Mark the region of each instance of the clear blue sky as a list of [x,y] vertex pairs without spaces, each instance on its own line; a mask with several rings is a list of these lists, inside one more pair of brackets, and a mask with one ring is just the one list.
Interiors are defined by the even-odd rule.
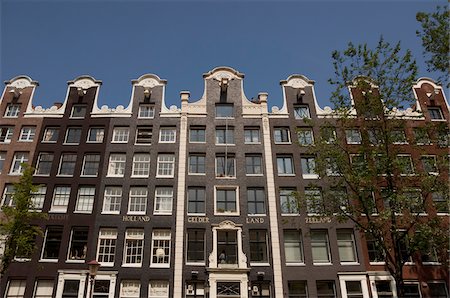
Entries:
[[0,64],[2,81],[24,73],[41,83],[35,95],[34,104],[49,107],[54,101],[63,101],[67,86],[66,82],[84,74],[88,74],[103,82],[100,92],[99,104],[112,106],[128,104],[131,93],[131,81],[146,73],[153,73],[168,81],[166,96],[166,103],[179,105],[179,93],[182,89],[191,91],[191,100],[198,100],[204,91],[202,74],[217,66],[230,66],[245,74],[244,89],[249,99],[263,91],[269,92],[269,105],[280,105],[282,95],[279,81],[295,73],[303,74],[316,82],[315,90],[320,106],[328,105],[331,90],[326,80],[332,76],[331,53],[334,49],[343,50],[349,41],[374,45],[381,34],[390,42],[401,41],[403,47],[412,50],[418,62],[420,76],[438,77],[434,74],[428,74],[423,59],[421,42],[415,33],[419,26],[415,18],[417,11],[433,11],[437,5],[446,5],[447,1],[368,1],[238,1],[106,1],[74,1],[0,0],[1,18],[1,45]]

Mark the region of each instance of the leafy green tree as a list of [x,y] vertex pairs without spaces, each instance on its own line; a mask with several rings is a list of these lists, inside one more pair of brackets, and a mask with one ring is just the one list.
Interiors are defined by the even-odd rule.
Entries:
[[437,71],[442,73],[440,79],[443,84],[449,84],[448,80],[450,73],[449,55],[450,51],[449,46],[449,31],[450,13],[448,6],[444,7],[440,7],[438,6],[435,12],[430,13],[422,12],[418,12],[416,15],[416,19],[421,25],[421,30],[416,31],[417,36],[421,38],[425,56],[428,56],[427,65],[429,71]]
[[[321,138],[311,147],[309,153],[315,156],[315,170],[321,179],[309,187],[320,187],[321,195],[313,191],[298,195],[300,207],[304,207],[308,213],[335,218],[339,221],[352,221],[358,230],[375,244],[379,261],[384,261],[387,269],[395,279],[399,296],[403,296],[403,268],[406,262],[421,252],[425,257],[440,251],[443,259],[448,241],[448,223],[441,222],[437,216],[423,216],[425,210],[432,210],[431,195],[443,195],[448,199],[448,192],[445,174],[437,176],[436,172],[446,173],[443,156],[438,162],[442,168],[425,173],[416,170],[409,155],[398,155],[403,152],[400,144],[406,141],[405,129],[406,119],[423,116],[420,112],[410,109],[406,114],[400,110],[405,105],[415,102],[411,91],[417,72],[416,64],[410,51],[402,51],[399,43],[392,45],[381,38],[373,50],[366,44],[356,46],[349,42],[347,49],[333,52],[334,77],[328,81],[336,88],[331,97],[335,109],[321,129]],[[420,145],[411,150],[420,150]],[[422,128],[431,131],[433,127]]]
[[2,208],[3,214],[0,214],[1,218],[0,227],[0,236],[5,242],[5,248],[1,263],[0,274],[3,275],[7,270],[14,258],[29,258],[35,249],[35,239],[38,235],[42,235],[42,228],[32,224],[34,220],[46,218],[46,214],[41,212],[34,212],[33,193],[36,193],[38,186],[32,184],[32,180],[34,169],[26,164],[21,164],[24,169],[23,174],[20,178],[19,182],[14,183],[14,191],[12,195],[12,202],[11,206],[5,205]]

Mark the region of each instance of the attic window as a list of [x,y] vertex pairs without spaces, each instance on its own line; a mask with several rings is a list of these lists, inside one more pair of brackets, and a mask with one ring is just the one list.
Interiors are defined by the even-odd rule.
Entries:
[[70,118],[77,118],[81,119],[85,117],[87,109],[86,105],[73,105]]
[[442,111],[440,107],[428,107],[428,110],[431,120],[442,120],[444,119]]
[[312,118],[310,116],[309,106],[307,105],[296,105],[298,106],[294,106],[294,113],[295,119],[308,119]]
[[229,104],[217,104],[216,107],[216,118],[233,118],[233,105]]

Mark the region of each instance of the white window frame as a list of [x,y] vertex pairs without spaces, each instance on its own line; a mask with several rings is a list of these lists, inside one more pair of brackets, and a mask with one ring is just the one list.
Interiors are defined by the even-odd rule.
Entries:
[[71,229],[69,241],[67,249],[67,255],[66,262],[69,263],[85,263],[85,262],[87,255],[86,255],[88,243],[88,237],[86,240],[86,245],[85,243],[86,249],[86,251],[84,251],[85,255],[82,255],[82,258],[78,259],[71,257],[71,253],[72,245],[74,239],[73,238],[74,234],[74,230],[78,230],[79,231],[82,229],[87,230],[89,235],[89,227],[83,226],[75,226],[71,228]]
[[63,226],[57,225],[59,226],[47,226],[45,230],[45,233],[43,241],[41,254],[40,261],[44,262],[48,262],[57,263],[59,260],[59,255],[61,254],[61,250],[62,244],[61,242],[58,249],[58,257],[49,259],[50,258],[44,258],[44,253],[46,249],[47,243],[48,232],[50,227],[54,228],[57,227],[62,229],[61,237],[60,241],[62,242],[63,237],[64,233],[64,229]]
[[[354,231],[350,229],[337,229],[336,231],[337,243],[338,251],[341,265],[355,265],[359,264],[357,251],[356,242],[354,234]],[[351,249],[352,251],[353,256],[354,260],[350,261],[344,261],[342,260],[341,249]],[[350,234],[351,238],[350,240],[346,239],[339,239],[339,234]],[[348,243],[350,243],[351,247],[348,246]]]
[[[444,117],[441,107],[437,106],[429,106],[427,107],[429,116],[431,121],[445,121],[446,119]],[[432,115],[431,111],[437,111],[438,115],[439,113],[439,118],[436,118],[432,117]]]
[[[65,213],[67,212],[68,204],[70,199],[71,189],[70,185],[56,185],[54,188],[52,198],[52,202],[51,207],[49,211],[49,213]],[[57,194],[59,196],[58,201],[61,201],[67,203],[64,205],[56,205],[55,202]],[[66,191],[62,192],[57,193],[56,191],[60,189]]]
[[82,213],[91,214],[93,210],[95,199],[95,186],[80,186],[78,189],[76,205],[75,208],[74,213]]
[[409,163],[411,171],[411,173],[403,173],[402,168],[399,168],[400,172],[401,170],[400,175],[403,176],[411,176],[415,175],[415,170],[413,160],[411,154],[399,154],[397,155],[397,159],[400,158],[407,158],[409,159]]
[[[239,216],[240,212],[239,195],[239,187],[237,186],[225,186],[220,185],[222,186],[215,186],[214,189],[214,215],[221,216]],[[227,191],[230,190],[234,190],[235,194],[235,200],[236,210],[234,211],[230,211],[226,210],[222,211],[219,211],[217,205],[217,193],[219,190],[223,190]]]
[[149,284],[149,288],[148,293],[149,291],[149,298],[170,298],[169,293],[170,295],[169,288],[169,281],[167,280],[150,280]]
[[[89,129],[88,136],[86,142],[87,143],[103,143],[105,134],[105,128],[103,127],[90,127]],[[95,133],[95,134],[92,133],[96,132]],[[91,138],[94,137],[93,139]]]
[[109,157],[108,168],[107,177],[124,177],[124,176],[126,169],[126,154],[124,153],[111,153]]
[[34,126],[23,126],[20,133],[19,140],[21,142],[32,142],[34,139],[36,131],[36,127]]
[[153,119],[155,115],[155,106],[152,104],[141,104],[139,105],[138,114],[138,119]]
[[[56,143],[59,137],[60,128],[58,127],[46,127],[44,131],[43,137],[41,142],[44,143]],[[56,140],[48,140],[49,137],[50,139],[54,137],[55,134],[56,136]]]
[[7,118],[16,118],[19,116],[21,107],[21,104],[16,104],[9,103],[6,107],[4,117]]
[[[125,267],[141,267],[142,265],[144,254],[144,247],[145,241],[144,236],[144,230],[142,229],[136,229],[132,228],[134,229],[127,229],[125,233],[124,247],[123,254],[123,262],[122,266]],[[138,264],[137,262],[133,263],[128,263],[126,262],[127,256],[127,245],[129,240],[131,242],[136,240],[138,244],[135,249],[131,249],[134,251],[137,249],[141,251],[140,256],[139,254],[133,255],[137,258],[140,258],[140,262]]]
[[[206,128],[204,127],[190,127],[189,134],[189,143],[206,143]],[[192,136],[192,131],[203,131],[204,133],[204,140],[202,141],[193,141]]]
[[[303,104],[305,105],[294,105],[294,118],[297,119],[310,119],[311,117],[311,115],[309,107],[307,104]],[[302,117],[301,115],[306,113],[300,113],[298,112],[302,110],[300,109],[305,109],[307,115]]]
[[[81,139],[82,129],[81,127],[67,127],[64,141],[64,145],[76,145],[80,144]],[[72,130],[80,131],[80,136],[77,142],[68,142],[69,132]]]
[[[235,144],[235,134],[234,127],[232,126],[224,127],[220,126],[215,128],[215,145],[220,146],[234,146]],[[221,135],[219,134],[223,134],[223,142],[221,142],[222,140]]]
[[372,298],[378,298],[378,293],[376,287],[376,281],[389,281],[390,283],[391,290],[392,294],[392,297],[397,297],[396,284],[395,279],[391,276],[390,275],[376,274],[373,275],[369,273],[369,279],[371,286],[371,288]]
[[175,143],[176,141],[176,128],[174,127],[162,127],[160,128],[159,137],[159,143]]
[[[37,176],[50,176],[52,166],[54,158],[54,154],[49,152],[40,152],[36,163],[36,169],[34,175]],[[48,173],[39,173],[40,169],[43,170],[39,167],[41,167],[43,162],[49,163],[50,165]],[[51,159],[47,160],[43,160],[43,158],[44,156],[51,157]],[[1,167],[0,169],[1,171]]]
[[[206,154],[202,153],[193,153],[188,155],[188,174],[191,175],[206,175]],[[199,170],[201,163],[199,162],[199,158],[203,158],[203,171],[201,171]],[[194,164],[190,161],[195,159],[195,171],[191,171],[191,165],[193,165]]]
[[362,297],[365,298],[370,298],[369,287],[368,289],[367,283],[367,279],[366,275],[339,275],[339,280],[341,291],[342,297],[353,297],[348,293],[346,283],[348,281],[360,282],[361,288]]
[[[118,186],[106,186],[104,190],[104,198],[103,203],[102,214],[120,214],[121,205],[123,193],[122,192],[122,187]],[[116,205],[118,205],[118,210],[114,210],[116,209]],[[114,203],[111,203],[111,200],[114,200]],[[114,206],[114,209],[111,208],[111,206]]]
[[[190,215],[202,216],[206,215],[206,191],[205,187],[188,187],[187,194],[187,214]],[[192,202],[203,202],[203,212],[199,212],[197,213],[193,212],[189,212],[189,205],[191,201],[190,190],[195,190],[195,200],[192,200]],[[203,201],[201,201],[196,198],[198,198],[197,193],[198,195],[198,190],[201,190],[203,193]]]
[[[171,238],[172,234],[170,229],[155,229],[152,233],[151,257],[150,267],[163,268],[170,268],[171,254]],[[154,262],[154,258],[159,259],[163,257],[163,262]],[[167,263],[164,259],[168,258]],[[166,244],[168,240],[168,246]]]
[[[100,154],[90,153],[84,155],[82,168],[80,177],[81,176],[84,177],[97,177],[99,171],[101,158]],[[97,170],[95,175],[89,175],[85,174],[86,167],[86,163],[88,162],[93,164],[96,163],[97,163]],[[98,161],[88,161],[86,160],[88,156],[92,157],[93,156],[98,157]]]
[[361,144],[362,139],[360,130],[356,128],[352,128],[354,129],[346,129],[345,131],[345,135],[347,144]]
[[134,178],[144,178],[149,177],[150,173],[150,154],[144,153],[135,153],[133,157],[132,173],[131,177]]
[[[297,200],[294,195],[290,195],[294,192],[296,192],[296,188],[290,188],[286,187],[288,188],[280,188],[279,191],[280,211],[282,216],[298,216],[299,214],[299,210]],[[288,204],[288,209],[294,212],[285,213],[283,212],[285,208],[284,209],[283,204]],[[291,207],[291,204],[293,206],[295,207]]]
[[318,179],[319,175],[315,172],[316,165],[314,156],[301,156],[301,161],[302,175],[303,179]]
[[4,144],[8,144],[11,143],[12,138],[14,133],[14,126],[1,126],[0,129],[0,138],[3,134],[4,138],[3,141],[0,142],[0,143]]
[[[263,167],[264,167],[263,163],[263,159],[261,154],[246,154],[245,157],[245,162],[246,176],[263,176],[264,174],[264,172]],[[254,162],[255,160],[255,158],[260,160],[259,167],[260,171],[256,173],[254,173],[255,171],[253,170],[258,169],[258,164]],[[251,170],[252,168],[253,173],[249,173],[247,170],[250,165]],[[251,159],[251,163],[246,162]]]
[[[290,129],[287,127],[275,127],[273,131],[274,135],[274,143],[277,144],[291,144],[291,142]],[[287,139],[284,139],[284,137],[287,137]]]
[[[420,159],[421,161],[424,172],[431,175],[438,175],[439,173],[437,165],[437,160],[436,155],[421,155]],[[424,162],[423,160],[426,159],[433,159],[434,163],[434,167],[436,170],[437,171],[432,171],[430,172],[426,171]]]
[[129,127],[114,127],[113,130],[113,134],[112,138],[111,143],[128,143],[129,139],[129,134],[130,132]]
[[[215,174],[216,178],[236,178],[236,159],[234,155],[229,155],[231,154],[225,155],[221,155],[221,154],[215,157]],[[220,173],[218,172],[219,168],[219,160],[223,158],[224,164],[224,173]],[[232,165],[232,169],[231,173],[228,173],[228,164],[231,159]]]
[[172,214],[173,204],[173,188],[171,187],[156,187],[155,190],[154,205],[154,209],[153,214],[156,215],[170,215]]
[[157,170],[156,177],[159,178],[173,178],[175,173],[175,155],[173,154],[158,154],[157,165]]
[[[15,190],[14,189],[14,185],[9,183],[5,183],[2,195],[1,206],[7,205],[8,206],[12,206],[14,205],[12,196]],[[8,197],[8,201],[6,200]]]
[[[122,298],[140,298],[140,289],[141,285],[139,280],[122,280],[120,286],[120,290],[119,297]],[[128,289],[129,286],[132,289]]]
[[[96,258],[103,267],[113,267],[116,259],[116,255],[117,241],[118,233],[116,228],[100,228],[98,236],[97,250],[96,254]],[[102,262],[100,256],[100,251],[103,247],[102,259],[106,257],[106,258],[111,259],[112,257],[113,261],[111,262]],[[111,250],[115,251],[112,255]],[[106,254],[106,248],[109,251]]]
[[[58,169],[58,172],[57,176],[70,177],[72,177],[74,174],[77,161],[77,154],[73,153],[62,153],[60,157],[60,161]],[[70,174],[61,174],[61,171],[63,164],[64,161],[63,160],[65,156],[75,156],[75,161],[70,161],[70,163],[74,163],[73,170],[74,171]]]
[[20,175],[22,174],[24,169],[22,168],[21,164],[23,163],[27,163],[28,161],[28,152],[15,152],[13,158],[10,169],[9,175]]
[[[260,128],[254,127],[256,128],[246,127],[248,128],[244,128],[244,143],[247,144],[260,144],[261,142],[261,135]],[[250,138],[249,141],[246,137],[246,132],[249,131],[250,131]],[[256,132],[256,135],[255,134],[254,132]],[[255,135],[256,136],[256,140],[255,137]]]
[[[295,168],[294,164],[293,157],[292,155],[278,155],[276,156],[277,166],[277,172],[278,176],[295,176]],[[290,161],[290,166],[292,170],[292,172],[287,172],[286,169],[287,169],[286,164],[287,161]],[[282,160],[283,169],[280,172],[279,162]]]
[[[87,113],[88,113],[87,109],[87,105],[85,104],[74,104],[72,107],[70,115],[71,120],[72,119],[83,119],[85,118]],[[74,116],[74,113],[76,108],[81,108],[81,110],[83,113],[83,115],[81,116]]]
[[[127,214],[140,215],[145,215],[147,211],[148,197],[148,189],[145,187],[132,186],[134,187],[130,187]],[[134,209],[136,210],[131,210]]]
[[[401,145],[408,144],[408,142],[405,130],[401,129],[395,129],[391,131],[392,137],[392,144],[396,144]],[[397,134],[402,137],[402,140],[396,140],[394,136],[398,136],[397,135]],[[395,135],[394,134],[395,132]]]
[[298,142],[300,146],[310,146],[314,145],[314,136],[313,129],[311,128],[299,128],[297,131]]
[[47,190],[47,186],[43,184],[39,185],[37,185],[37,190],[36,192],[32,192],[31,201],[33,205],[30,209],[36,212],[38,212],[42,211],[44,203]]

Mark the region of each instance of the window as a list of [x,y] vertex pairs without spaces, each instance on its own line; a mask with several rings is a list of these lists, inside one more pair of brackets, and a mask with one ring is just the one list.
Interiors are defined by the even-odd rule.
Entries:
[[406,144],[408,143],[406,137],[405,131],[402,129],[395,129],[391,131],[391,139],[393,144]]
[[175,143],[176,139],[176,129],[174,128],[160,128],[159,142],[162,143]]
[[72,298],[79,297],[80,285],[80,280],[71,280],[68,279],[64,280],[64,285],[63,289],[62,298]]
[[307,119],[311,118],[310,115],[310,113],[308,105],[297,105],[299,106],[294,106],[294,113],[295,119],[302,119],[307,118]]
[[205,143],[206,141],[206,132],[204,127],[191,127],[189,133],[189,142],[194,143]]
[[123,263],[124,265],[140,267],[142,263],[143,254],[144,236],[144,231],[141,229],[127,229],[125,235],[125,239],[124,256]]
[[190,154],[189,157],[189,174],[205,174],[205,154]]
[[19,104],[7,104],[7,106],[5,112],[4,117],[18,117],[20,112],[21,105]]
[[0,174],[2,173],[5,163],[6,155],[6,151],[0,151]]
[[67,208],[69,201],[71,189],[70,186],[56,186],[54,189],[53,198],[51,207],[50,212],[59,212],[63,213],[67,212]]
[[0,127],[0,143],[10,143],[12,139],[14,128],[15,127],[9,126],[4,126]]
[[289,156],[285,155],[287,156],[277,156],[277,166],[278,174],[279,176],[288,175],[294,175],[294,166],[292,156]]
[[231,104],[216,104],[216,118],[233,118],[233,105]]
[[448,294],[445,282],[429,282],[428,285],[429,283],[430,296],[434,298],[447,298],[448,296]]
[[390,280],[375,280],[375,285],[377,294],[379,298],[393,298],[394,296],[392,291],[391,282]]
[[90,143],[102,143],[104,139],[104,133],[105,135],[104,128],[102,127],[91,127],[89,130],[87,142]]
[[54,283],[52,280],[37,280],[35,286],[34,294],[33,298],[51,298],[53,297],[53,293]]
[[44,204],[47,188],[45,185],[39,185],[34,193],[33,191],[32,194],[32,198],[31,196],[32,206],[31,210],[42,210]]
[[250,253],[250,262],[259,263],[268,263],[267,246],[267,231],[265,230],[249,230]]
[[240,287],[240,283],[238,282],[217,282],[217,296],[215,297],[241,297]]
[[337,230],[337,240],[339,255],[341,263],[348,262],[357,262],[356,251],[356,246],[353,231],[351,230],[344,230],[340,229],[342,230]]
[[216,207],[215,209],[217,214],[238,214],[237,195],[237,189],[235,188],[216,188]]
[[288,292],[289,298],[306,298],[308,297],[307,288],[307,282],[305,281],[288,281]]
[[68,127],[66,131],[65,144],[79,144],[80,142],[82,129],[78,127]]
[[281,188],[280,191],[280,201],[281,211],[282,215],[297,215],[299,212],[298,203],[296,198],[294,194],[295,190],[296,189],[290,188]]
[[128,281],[123,281],[121,282],[120,293],[120,298],[139,298],[140,296],[140,281],[136,280],[126,280]]
[[140,154],[135,154],[133,157],[132,177],[148,177],[150,173],[150,154],[142,153],[138,153]]
[[263,174],[262,161],[262,156],[260,155],[250,154],[245,156],[246,170],[246,174],[249,175],[261,175]]
[[98,171],[100,163],[100,155],[98,154],[86,154],[84,157],[83,167],[81,175],[84,176],[90,176],[95,177],[98,175]]
[[186,294],[185,298],[196,298],[205,297],[205,285],[203,281],[188,281],[190,282],[186,282],[186,290],[185,288]]
[[234,155],[230,154],[226,154],[228,155],[220,155],[216,156],[216,177],[234,177],[236,176],[235,167],[235,159]]
[[347,129],[346,131],[345,129],[346,140],[347,144],[361,144],[361,135],[359,129]]
[[414,173],[414,168],[412,162],[411,155],[398,155],[397,158],[397,162],[400,174],[403,175],[413,175]]
[[285,127],[281,128],[274,128],[274,140],[275,144],[288,143],[290,144],[291,143],[290,134],[289,128]]
[[92,212],[94,203],[95,187],[91,186],[82,186],[84,187],[79,187],[77,200],[75,208],[75,212],[86,213],[90,213]]
[[157,215],[171,215],[172,213],[173,195],[173,189],[170,187],[156,187],[155,193],[154,214]]
[[406,188],[402,190],[403,197],[408,203],[410,213],[425,213],[424,204],[425,203],[422,196],[421,191],[420,189]]
[[300,230],[284,230],[284,248],[286,260],[286,264],[293,264],[304,263],[303,251],[302,240],[302,235]]
[[250,128],[244,128],[244,140],[245,144],[256,144],[260,143],[260,128],[254,128],[248,127]]
[[362,290],[361,281],[357,280],[359,281],[345,281],[345,284],[348,298],[364,298],[363,292]]
[[103,266],[114,266],[117,237],[117,229],[102,228],[99,232],[98,242],[97,259],[99,263]]
[[384,252],[382,249],[381,244],[371,235],[373,234],[366,233],[365,235],[367,248],[369,257],[369,261],[372,263],[384,262],[385,260]]
[[136,139],[135,143],[138,144],[151,145],[152,143],[152,127],[138,127],[136,133]]
[[170,252],[171,234],[170,230],[164,230],[154,230],[152,234],[152,246],[151,267],[170,267]]
[[200,263],[204,264],[205,260],[205,231],[201,229],[187,229],[187,263]]
[[406,231],[398,231],[398,245],[400,257],[401,257],[403,262],[412,262],[412,252],[410,249],[409,243],[407,238],[405,237]]
[[404,298],[421,298],[420,288],[418,283],[405,283],[403,287],[404,287]]
[[216,145],[225,145],[223,144],[231,145],[235,144],[234,139],[234,127],[218,127],[220,128],[216,128]]
[[205,214],[205,188],[199,187],[190,187],[188,190],[188,214]]
[[320,214],[324,212],[324,202],[322,196],[321,190],[317,188],[313,188],[307,187],[309,188],[305,188],[305,195],[307,207],[307,213],[310,214]]
[[237,264],[238,260],[237,261],[238,248],[237,235],[237,231],[227,231],[217,230],[217,251],[218,255],[217,256],[219,267],[223,264]]
[[77,156],[77,154],[67,153],[63,153],[61,156],[60,164],[59,168],[58,175],[65,176],[73,176],[75,168]]
[[383,143],[384,142],[382,133],[381,133],[380,129],[374,128],[372,129],[368,129],[367,131],[368,135],[368,139],[371,145],[378,145]]
[[318,176],[315,171],[315,157],[309,156],[302,156],[301,159],[302,174],[304,179],[317,178],[318,178]]
[[122,187],[108,186],[105,189],[104,193],[103,212],[101,213],[119,214],[120,212],[121,203],[122,195]]
[[26,285],[26,280],[9,280],[8,286],[5,298],[20,298],[24,297]]
[[247,197],[248,215],[264,215],[266,214],[265,203],[265,193],[263,188],[248,188],[247,191]]
[[40,152],[37,161],[35,175],[49,176],[50,174],[54,156],[52,153],[46,153]]
[[423,169],[426,173],[431,174],[437,174],[438,172],[437,166],[436,163],[436,156],[432,155],[427,155],[429,156],[421,156],[421,160]]
[[302,146],[309,146],[314,144],[313,132],[312,129],[308,128],[302,128],[297,131],[298,141],[301,147]]
[[69,251],[68,260],[85,260],[87,251],[88,233],[89,230],[88,227],[76,227],[72,228],[70,244],[69,247],[70,247]]
[[[351,154],[350,156],[351,166],[354,173],[357,174],[367,171],[367,162],[364,154]],[[377,171],[378,169],[378,173],[383,173],[383,168],[382,170],[381,166],[378,166]]]
[[311,241],[312,255],[314,264],[319,263],[329,263],[331,262],[329,246],[328,235],[327,231],[317,230],[311,230],[310,235]]
[[26,152],[16,152],[14,155],[10,170],[10,175],[21,175],[23,172],[22,163],[27,163],[28,161],[28,153]]
[[140,103],[139,108],[138,118],[146,119],[150,119],[154,118],[155,112],[155,108],[153,105],[141,104]]
[[165,177],[170,178],[174,177],[175,160],[175,156],[172,154],[160,154],[158,155],[157,168],[157,177]]
[[27,142],[31,142],[34,140],[36,127],[32,126],[25,126],[21,128],[20,136],[19,137],[19,141]]
[[331,127],[321,127],[321,137],[324,142],[328,144],[332,144],[336,142],[336,132],[335,128]]
[[149,286],[149,298],[169,298],[169,282],[167,281],[150,281]]
[[144,214],[146,213],[147,203],[147,199],[148,193],[147,188],[141,187],[131,187],[130,190],[129,196],[129,200],[128,213],[131,214]]
[[107,298],[109,297],[110,285],[110,280],[104,280],[98,279],[94,281],[92,296],[94,298]]
[[117,177],[123,177],[125,172],[126,159],[126,155],[124,154],[116,153],[112,153],[110,156],[109,160],[108,171],[108,176]]
[[316,281],[317,297],[318,298],[332,298],[336,297],[335,286],[334,281]]
[[13,195],[15,191],[14,185],[12,184],[5,184],[5,186],[3,192],[2,202],[2,206],[13,206],[14,204],[13,199]]
[[431,120],[444,120],[443,114],[441,108],[439,107],[428,107],[428,110],[430,117]]
[[77,118],[81,119],[85,117],[87,110],[87,106],[85,105],[75,104],[72,106],[72,110],[71,113],[70,118]]
[[56,143],[58,139],[59,135],[59,128],[55,127],[46,127],[43,135],[43,139],[42,142],[51,143]]
[[[129,128],[127,127],[115,127],[113,130],[112,144],[113,143],[127,143],[129,138]],[[139,127],[137,131],[139,132]]]
[[449,147],[450,145],[450,130],[446,129],[448,130],[441,130],[437,132],[437,143],[439,147]]
[[63,233],[63,227],[61,226],[48,226],[45,234],[44,245],[42,255],[42,259],[49,260],[58,260],[59,256],[59,252]]
[[448,198],[447,199],[445,198],[443,193],[441,192],[433,192],[431,196],[437,213],[449,213],[449,209]]
[[327,176],[340,176],[341,174],[338,163],[336,158],[326,158],[326,167],[325,171]]
[[431,144],[431,140],[429,135],[426,129],[418,127],[419,128],[413,128],[413,132],[416,144],[419,145],[429,145]]

